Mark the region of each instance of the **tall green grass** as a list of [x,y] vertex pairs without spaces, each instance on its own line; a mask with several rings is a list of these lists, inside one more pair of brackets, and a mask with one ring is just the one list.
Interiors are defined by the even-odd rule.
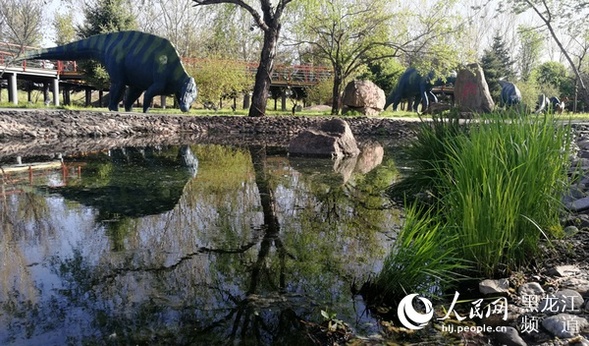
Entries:
[[455,247],[458,234],[448,234],[444,224],[432,214],[432,210],[423,210],[417,204],[413,204],[406,211],[405,223],[396,240],[390,254],[385,260],[381,271],[374,282],[379,292],[378,296],[387,301],[394,300],[410,293],[418,293],[424,295],[430,295],[434,293],[440,293],[444,286],[457,282],[464,277],[460,274],[471,267],[463,258],[456,256]]
[[444,215],[447,225],[455,229],[458,236],[456,246],[463,254],[464,258],[474,262],[481,273],[488,276],[495,274],[501,267],[509,270],[528,263],[538,252],[540,238],[557,236],[560,230],[559,217],[562,211],[561,197],[568,184],[568,176],[570,144],[570,128],[556,123],[549,115],[529,118],[521,117],[506,120],[495,117],[485,118],[475,126],[471,126],[468,136],[462,136],[447,145],[447,165],[437,169],[440,213]]
[[385,261],[385,265],[375,282],[394,295],[402,291],[417,292],[423,289],[422,285],[436,278],[441,286],[451,283],[462,274],[492,277],[528,264],[539,252],[540,239],[558,237],[562,231],[559,220],[562,211],[561,196],[569,184],[568,172],[571,146],[570,126],[559,123],[550,115],[524,117],[517,115],[506,118],[490,115],[470,124],[467,130],[455,120],[436,119],[423,123],[420,132],[409,153],[415,160],[416,168],[405,184],[395,186],[397,192],[411,193],[427,190],[433,195],[433,202],[428,213],[409,205],[407,220],[391,252]]

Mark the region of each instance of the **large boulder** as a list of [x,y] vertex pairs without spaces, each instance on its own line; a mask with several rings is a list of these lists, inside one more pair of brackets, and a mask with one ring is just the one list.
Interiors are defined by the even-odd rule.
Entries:
[[368,116],[377,115],[384,109],[386,98],[384,91],[371,81],[365,80],[354,80],[345,87],[342,99],[342,114],[352,111],[356,111]]
[[493,100],[492,100],[482,67],[478,64],[469,64],[467,68],[460,71],[458,73],[454,88],[455,105],[463,112],[484,113],[489,113],[494,109],[495,105]]
[[291,140],[289,144],[289,154],[296,156],[331,157],[341,158],[342,157],[353,157],[358,155],[360,151],[353,134],[347,122],[340,119],[332,119],[321,123],[318,129],[309,129],[302,132]]

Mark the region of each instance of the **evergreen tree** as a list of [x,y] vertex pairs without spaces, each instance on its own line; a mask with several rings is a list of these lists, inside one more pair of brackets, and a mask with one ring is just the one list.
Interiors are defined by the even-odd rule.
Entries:
[[[134,17],[128,8],[124,4],[124,0],[97,0],[94,5],[84,9],[85,22],[77,28],[79,38],[86,38],[98,34],[135,29],[137,26]],[[109,76],[104,67],[99,63],[95,61],[87,61],[80,64],[88,79],[89,83],[99,88],[107,88],[110,82]]]
[[501,88],[498,82],[501,79],[513,81],[515,75],[513,67],[514,62],[511,58],[509,50],[506,46],[502,37],[498,34],[496,34],[493,39],[493,43],[490,49],[484,51],[483,56],[481,60],[481,64],[484,71],[486,80],[490,91],[493,96],[497,96],[500,94]]

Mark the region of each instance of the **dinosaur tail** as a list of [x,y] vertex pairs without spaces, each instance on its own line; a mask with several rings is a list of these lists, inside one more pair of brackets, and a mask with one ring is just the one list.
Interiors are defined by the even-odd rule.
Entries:
[[100,60],[102,56],[104,42],[100,39],[102,35],[97,35],[81,40],[77,41],[57,47],[26,51],[15,59],[14,61],[41,59],[52,60],[71,60],[94,59]]

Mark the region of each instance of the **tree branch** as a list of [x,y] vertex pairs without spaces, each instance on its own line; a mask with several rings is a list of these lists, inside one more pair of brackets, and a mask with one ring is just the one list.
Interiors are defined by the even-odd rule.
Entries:
[[252,16],[257,24],[262,30],[266,31],[270,30],[267,24],[264,20],[260,13],[248,4],[241,0],[192,0],[196,3],[192,6],[200,6],[216,4],[233,4],[241,7],[248,11]]

